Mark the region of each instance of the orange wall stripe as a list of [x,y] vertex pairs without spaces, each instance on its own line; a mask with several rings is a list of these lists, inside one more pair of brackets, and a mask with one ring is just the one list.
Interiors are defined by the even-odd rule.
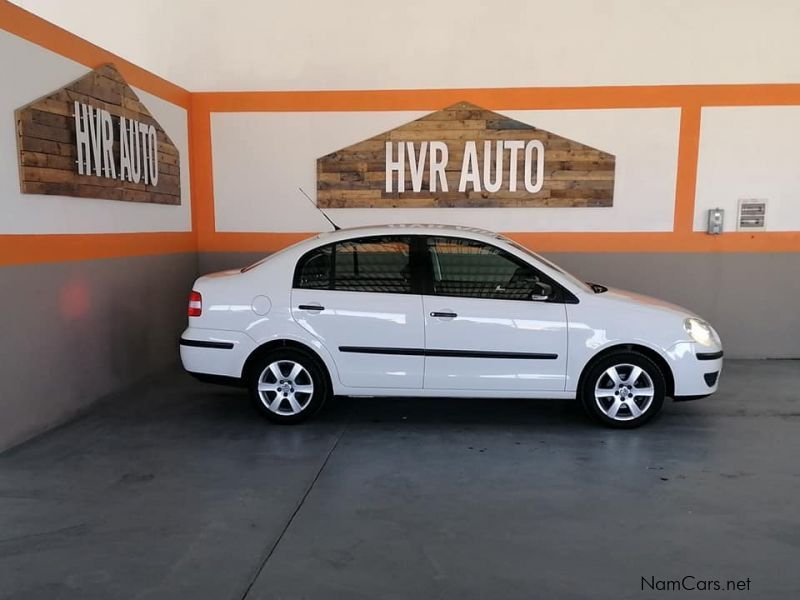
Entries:
[[75,234],[18,235],[0,235],[0,266],[123,257],[196,252],[195,236],[190,232],[158,232],[152,233]]
[[743,85],[694,85],[626,86],[453,89],[265,92],[202,92],[192,94],[197,106],[212,112],[280,111],[285,112],[326,111],[373,111],[434,110],[464,100],[492,109],[518,110],[537,109],[602,109],[679,107],[684,105],[725,106],[787,105],[800,104],[800,84],[747,84]]
[[766,232],[760,233],[730,232],[715,236],[699,232],[630,232],[608,233],[584,233],[558,232],[536,233],[508,233],[507,236],[537,252],[620,253],[727,253],[734,252],[749,253],[782,252],[789,253],[800,252],[800,232]]
[[675,204],[673,230],[677,232],[693,232],[694,219],[697,172],[699,153],[701,118],[701,107],[696,104],[682,107],[680,121]]
[[193,99],[189,111],[190,176],[192,193],[192,227],[197,239],[198,247],[205,246],[209,244],[215,233],[215,211],[213,189],[212,145],[211,132],[210,113],[202,107],[198,107]]
[[113,62],[128,83],[181,107],[188,108],[190,101],[190,94],[187,90],[145,70],[116,55],[109,52],[5,0],[0,0],[0,28],[67,58],[84,65],[91,69],[105,63]]

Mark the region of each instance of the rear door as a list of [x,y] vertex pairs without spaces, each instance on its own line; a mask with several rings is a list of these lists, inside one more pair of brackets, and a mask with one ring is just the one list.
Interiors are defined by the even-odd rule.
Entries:
[[424,387],[434,389],[496,391],[564,391],[567,353],[567,324],[564,289],[529,264],[497,247],[472,239],[442,236],[427,238],[427,288],[423,299],[426,333]]
[[411,236],[373,236],[333,243],[310,251],[297,262],[292,295],[292,315],[295,321],[321,342],[334,357],[341,382],[349,387],[401,388],[421,388],[423,383],[424,355],[424,324],[421,295],[411,271]]

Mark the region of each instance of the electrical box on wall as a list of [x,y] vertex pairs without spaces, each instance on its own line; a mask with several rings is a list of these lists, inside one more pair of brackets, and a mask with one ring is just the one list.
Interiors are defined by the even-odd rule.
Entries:
[[718,235],[722,233],[724,220],[724,210],[720,208],[708,209],[708,214],[707,233],[713,235]]
[[737,229],[741,231],[761,231],[765,230],[766,218],[766,209],[767,201],[764,199],[740,199],[738,208]]

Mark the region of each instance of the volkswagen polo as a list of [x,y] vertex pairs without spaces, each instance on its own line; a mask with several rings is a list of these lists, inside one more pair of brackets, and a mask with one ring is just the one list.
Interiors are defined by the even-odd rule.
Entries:
[[512,240],[488,231],[454,226],[396,225],[342,230],[322,234],[282,250],[249,267],[199,277],[189,297],[189,323],[179,342],[184,369],[202,379],[244,385],[261,413],[276,423],[297,423],[314,414],[332,395],[579,399],[591,417],[610,427],[627,428],[643,425],[661,411],[665,398],[694,399],[717,391],[723,353],[719,337],[710,324],[684,308],[646,296],[584,282]]

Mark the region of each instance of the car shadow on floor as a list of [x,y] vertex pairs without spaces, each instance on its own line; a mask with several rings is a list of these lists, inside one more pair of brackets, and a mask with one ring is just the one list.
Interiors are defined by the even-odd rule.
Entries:
[[[507,426],[522,427],[544,430],[578,432],[614,431],[595,422],[586,414],[579,401],[560,399],[494,398],[471,398],[455,397],[437,398],[415,397],[375,397],[337,396],[330,400],[307,423],[323,423],[336,424],[346,422],[352,425],[367,426],[371,424],[391,425],[442,426],[468,426],[492,428]],[[204,405],[214,418],[259,419],[246,390],[225,388],[208,384],[197,384],[203,386]],[[701,429],[707,424],[709,415],[698,402],[675,403],[667,399],[662,413],[640,430],[661,429],[690,425],[692,429]],[[260,417],[266,426],[278,427]]]
[[351,423],[365,424],[370,423],[432,425],[482,425],[489,426],[518,425],[530,425],[581,429],[594,426],[584,412],[579,402],[572,400],[501,398],[460,398],[456,397],[440,398],[410,397],[336,397],[321,410],[317,417],[326,418],[335,418],[342,414],[346,414]]

